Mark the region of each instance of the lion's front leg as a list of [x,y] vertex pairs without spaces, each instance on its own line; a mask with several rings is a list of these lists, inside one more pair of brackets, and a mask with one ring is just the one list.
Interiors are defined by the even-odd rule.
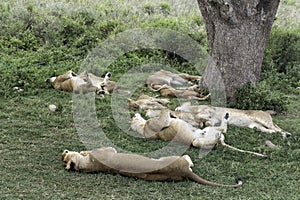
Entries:
[[70,159],[66,164],[66,169],[69,170],[71,169],[71,165],[72,161]]

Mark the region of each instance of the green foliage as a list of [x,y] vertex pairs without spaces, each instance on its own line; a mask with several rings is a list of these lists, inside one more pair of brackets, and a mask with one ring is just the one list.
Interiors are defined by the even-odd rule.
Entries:
[[271,70],[262,72],[261,76],[261,80],[266,82],[270,87],[271,89],[279,92],[283,95],[291,94],[295,93],[296,95],[297,91],[296,89],[298,80],[300,80],[298,77],[299,77],[300,70],[298,70],[294,69],[293,71],[289,71],[287,74],[283,73],[278,73],[276,70],[272,69]]
[[171,5],[169,3],[163,2],[159,4],[160,9],[162,13],[166,16],[170,14],[171,10]]
[[285,0],[282,2],[290,6],[295,6],[296,2],[296,0]]
[[160,4],[158,5],[154,5],[153,3],[149,2],[148,2],[144,4],[143,9],[144,12],[149,15],[158,15],[162,14],[163,16],[167,16],[169,15],[171,11],[171,7],[169,3],[165,2],[158,3]]
[[238,107],[252,109],[268,109],[275,110],[279,112],[286,110],[287,102],[285,96],[292,93],[299,94],[299,90],[295,90],[300,80],[300,27],[288,28],[276,26],[272,30],[265,52],[262,67],[262,71],[260,79],[261,81],[257,87],[248,85],[241,89],[237,92],[238,100]]
[[295,87],[296,83],[300,80],[300,34],[299,36],[300,31],[300,27],[295,27],[291,29],[287,29],[282,27],[273,27],[270,38],[267,46],[265,51],[265,55],[262,67],[262,73],[276,70],[276,72],[285,74],[287,79],[289,79],[291,87]]
[[260,110],[272,110],[278,112],[286,111],[287,109],[287,103],[288,105],[287,97],[283,95],[284,94],[276,90],[272,89],[271,85],[269,84],[265,81],[262,81],[256,86],[252,84],[247,84],[235,92],[236,98],[236,103],[234,106],[235,108],[249,110],[249,109]]

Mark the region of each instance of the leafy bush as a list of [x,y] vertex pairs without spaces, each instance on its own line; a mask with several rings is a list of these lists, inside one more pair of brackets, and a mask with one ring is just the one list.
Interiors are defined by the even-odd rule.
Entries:
[[300,70],[296,70],[294,69],[286,74],[284,73],[280,73],[273,69],[270,69],[272,70],[262,72],[261,77],[261,81],[265,81],[268,85],[270,85],[272,90],[275,90],[282,93],[282,95],[287,94],[295,94],[298,92],[296,88],[297,88],[297,83],[299,80],[299,78],[296,78],[300,76]]
[[250,83],[243,86],[243,87],[235,91],[236,99],[236,103],[234,106],[235,108],[249,110],[247,109],[262,110],[272,110],[278,112],[286,111],[288,102],[287,97],[285,96],[280,92],[276,90],[272,89],[271,85],[269,85],[266,81],[262,81],[256,86]]
[[[292,29],[288,29],[280,27],[273,27],[270,38],[267,47],[266,47],[264,59],[262,67],[262,79],[269,79],[270,73],[273,74],[277,73],[278,78],[275,80],[279,82],[274,81],[270,84],[274,84],[277,88],[282,80],[286,86],[287,83],[290,87],[296,87],[297,83],[300,79],[300,27],[296,27]],[[289,92],[290,90],[285,91],[286,87],[281,91]]]
[[273,110],[279,112],[285,111],[288,105],[287,94],[299,94],[299,90],[295,88],[299,86],[300,78],[300,26],[289,29],[282,27],[273,27],[265,52],[260,79],[260,83],[256,86],[248,84],[236,91],[236,103],[234,107],[242,109],[252,109]]

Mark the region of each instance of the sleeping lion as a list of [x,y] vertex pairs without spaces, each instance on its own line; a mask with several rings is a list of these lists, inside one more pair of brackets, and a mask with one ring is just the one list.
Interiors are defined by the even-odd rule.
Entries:
[[[171,115],[171,111],[167,109],[161,111],[159,116],[148,120],[146,120],[138,113],[136,113],[131,122],[131,129],[142,135],[146,138],[160,139],[166,141],[172,141],[184,144],[191,145],[198,148],[208,149],[212,149],[218,142],[221,134],[221,128],[220,130],[210,134],[208,134],[200,129],[193,127],[190,123],[186,122],[181,119],[175,118]],[[219,128],[213,127],[217,130]]]
[[209,181],[202,178],[192,172],[193,163],[188,155],[180,156],[174,156],[164,157],[157,159],[150,158],[136,154],[121,153],[117,153],[116,149],[109,147],[104,147],[89,151],[77,152],[64,150],[62,154],[62,160],[66,165],[66,170],[74,170],[82,172],[104,172],[123,175],[123,176],[139,178],[144,180],[153,181],[180,181],[187,178],[201,184],[212,186],[227,187],[238,187],[242,185],[242,181],[238,179],[236,184],[230,185],[221,184]]
[[133,109],[146,110],[150,109],[151,110],[159,110],[167,108],[164,105],[168,104],[170,101],[167,99],[163,99],[147,96],[149,95],[141,95],[136,101],[132,99],[128,98],[127,100],[129,109]]
[[184,112],[193,114],[195,117],[195,119],[199,119],[207,121],[207,123],[213,126],[220,123],[225,113],[228,112],[230,115],[228,122],[229,125],[234,125],[240,127],[256,128],[263,132],[269,133],[273,133],[277,132],[281,133],[283,137],[287,137],[292,135],[291,133],[284,131],[274,123],[270,114],[261,110],[244,110],[229,108],[220,107],[216,107],[208,105],[193,105],[189,102],[187,102],[176,108],[176,111]]
[[239,149],[229,145],[225,143],[225,137],[224,135],[227,131],[228,122],[230,118],[227,112],[222,117],[220,126],[209,126],[203,129],[196,128],[187,122],[181,119],[176,118],[176,116],[172,116],[171,111],[166,109],[167,110],[161,110],[159,116],[146,120],[138,113],[132,118],[131,129],[142,135],[146,138],[159,139],[166,141],[172,141],[188,145],[192,145],[193,147],[210,150],[217,144],[220,143],[221,145],[237,151],[247,153],[261,157],[267,157],[266,155],[250,151]]
[[184,98],[198,100],[205,100],[209,98],[209,95],[205,96],[201,94],[200,90],[199,85],[195,84],[195,83],[200,81],[201,80],[201,76],[196,76],[183,73],[176,74],[172,72],[164,70],[161,70],[156,72],[151,75],[146,79],[145,84],[148,88],[154,91],[159,91],[162,97],[167,97]]
[[98,94],[107,94],[112,93],[116,86],[115,82],[109,80],[111,76],[111,73],[107,73],[104,78],[98,77],[91,73],[83,72],[79,75],[75,74],[71,69],[64,74],[60,75],[56,77],[52,77],[49,79],[52,85],[55,89],[61,90],[69,92],[79,93],[82,92],[82,93],[95,92]]

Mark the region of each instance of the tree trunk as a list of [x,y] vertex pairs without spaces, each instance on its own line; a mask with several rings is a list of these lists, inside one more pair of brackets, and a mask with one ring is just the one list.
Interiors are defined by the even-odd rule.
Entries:
[[279,0],[198,0],[198,4],[204,20],[209,43],[210,53],[209,53],[211,62],[207,65],[208,70],[204,74],[204,81],[207,85],[208,82],[213,83],[220,81],[209,72],[214,68],[219,70],[224,83],[227,100],[232,103],[235,102],[234,93],[235,89],[239,88],[245,84],[250,82],[254,84],[258,83],[261,70],[261,66],[265,47],[279,4]]

